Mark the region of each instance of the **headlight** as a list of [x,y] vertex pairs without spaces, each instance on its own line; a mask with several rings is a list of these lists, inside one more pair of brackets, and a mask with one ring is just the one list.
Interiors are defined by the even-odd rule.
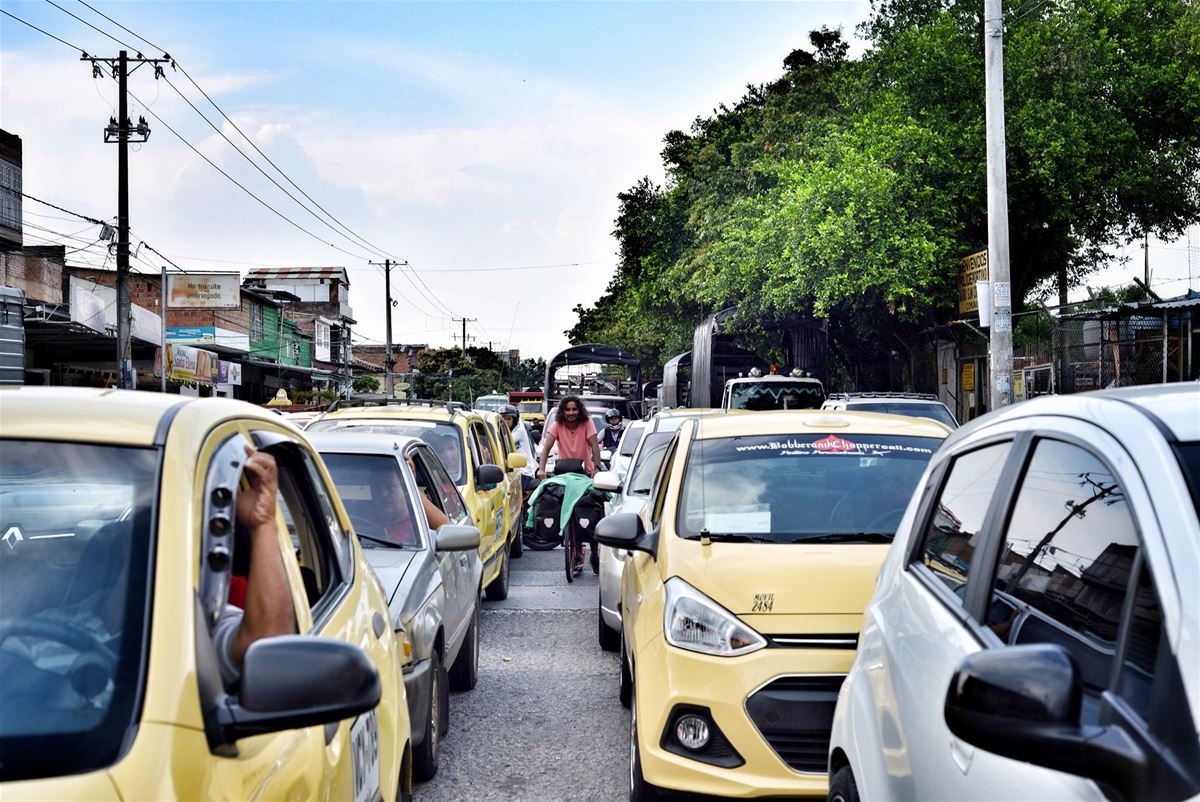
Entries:
[[672,577],[665,583],[666,601],[664,616],[664,633],[668,643],[682,649],[718,656],[737,656],[750,653],[766,646],[766,640],[728,611],[678,577]]

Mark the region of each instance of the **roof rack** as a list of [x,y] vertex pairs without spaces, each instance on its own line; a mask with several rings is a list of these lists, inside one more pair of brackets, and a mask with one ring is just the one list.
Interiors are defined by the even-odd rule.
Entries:
[[336,403],[336,409],[368,407],[414,407],[441,408],[446,410],[453,414],[467,409],[465,403],[440,399],[399,399],[380,394],[357,394],[340,399]]
[[914,400],[941,401],[937,395],[925,393],[905,392],[885,392],[872,391],[868,392],[849,392],[831,393],[827,395],[827,400],[846,400],[862,398],[890,398]]

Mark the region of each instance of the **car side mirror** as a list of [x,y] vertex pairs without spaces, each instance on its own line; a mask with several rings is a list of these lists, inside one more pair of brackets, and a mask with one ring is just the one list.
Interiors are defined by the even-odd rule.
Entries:
[[641,517],[637,514],[626,512],[604,517],[596,526],[595,535],[597,542],[615,549],[639,550],[654,555],[656,551],[654,539],[647,537]]
[[435,547],[437,552],[465,551],[478,549],[481,541],[480,531],[477,527],[469,525],[461,525],[447,524],[442,526],[437,530],[435,538]]
[[498,466],[494,464],[483,464],[478,467],[476,471],[476,483],[482,485],[489,486],[494,486],[499,484],[504,481],[504,471]]
[[510,471],[520,469],[526,467],[528,463],[527,459],[523,454],[517,453],[510,453],[507,458],[507,467]]
[[965,657],[951,680],[944,708],[945,721],[953,734],[970,744],[1002,756],[1098,781],[1117,789],[1127,800],[1141,797],[1148,774],[1148,758],[1139,746],[1119,725],[1081,725],[1082,684],[1076,662],[1065,648],[1048,643],[988,649]]
[[226,744],[250,736],[320,725],[351,718],[374,709],[381,699],[381,683],[377,670],[364,650],[353,644],[328,638],[296,635],[286,635],[259,639],[251,644],[245,654],[239,694],[228,697],[218,712],[218,722]]
[[620,492],[622,488],[621,479],[615,471],[600,471],[593,478],[593,487],[598,490],[610,492]]

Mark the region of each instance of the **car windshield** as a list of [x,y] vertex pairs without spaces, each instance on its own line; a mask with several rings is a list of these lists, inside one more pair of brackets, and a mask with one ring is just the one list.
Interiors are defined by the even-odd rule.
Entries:
[[930,418],[953,428],[957,428],[958,424],[945,406],[940,403],[867,402],[863,403],[852,402],[846,406],[850,411],[883,413],[914,417]]
[[646,436],[637,457],[637,461],[631,470],[628,485],[628,494],[646,495],[650,492],[654,479],[662,460],[667,447],[673,436],[673,432],[656,432]]
[[507,397],[502,396],[483,396],[476,399],[474,403],[473,408],[477,410],[488,411],[499,411],[500,408],[508,403]]
[[619,445],[619,454],[622,456],[631,457],[634,453],[639,442],[646,428],[644,424],[638,423],[630,425],[626,433],[622,438]]
[[338,493],[357,533],[368,538],[362,545],[367,548],[389,544],[406,548],[422,548],[422,543],[414,512],[398,459],[390,455],[323,453],[322,457],[334,481]]
[[519,412],[527,414],[532,413],[541,413],[542,409],[542,405],[540,401],[529,401],[525,402],[520,402],[517,406]]
[[822,385],[815,381],[789,381],[773,380],[760,382],[741,382],[731,385],[729,408],[756,411],[804,409],[819,409],[825,397]]
[[0,540],[0,775],[6,780],[74,774],[101,769],[117,760],[138,716],[145,656],[158,457],[153,449],[10,440],[0,445]]
[[811,541],[876,542],[892,539],[923,470],[940,444],[940,439],[868,434],[817,434],[806,433],[699,440],[692,445],[685,471],[677,527],[683,537],[739,535],[758,541],[782,543]]
[[463,485],[467,479],[461,430],[455,424],[434,421],[382,419],[326,419],[310,424],[308,432],[325,432],[334,431],[364,433],[379,433],[392,435],[417,437],[432,447],[456,485]]

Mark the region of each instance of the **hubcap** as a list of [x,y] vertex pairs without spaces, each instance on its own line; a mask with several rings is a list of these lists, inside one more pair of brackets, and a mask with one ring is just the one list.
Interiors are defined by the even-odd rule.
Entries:
[[432,751],[436,754],[439,739],[440,725],[440,688],[441,684],[440,671],[434,673],[431,691],[431,702],[430,711],[431,731],[430,735],[431,741]]

